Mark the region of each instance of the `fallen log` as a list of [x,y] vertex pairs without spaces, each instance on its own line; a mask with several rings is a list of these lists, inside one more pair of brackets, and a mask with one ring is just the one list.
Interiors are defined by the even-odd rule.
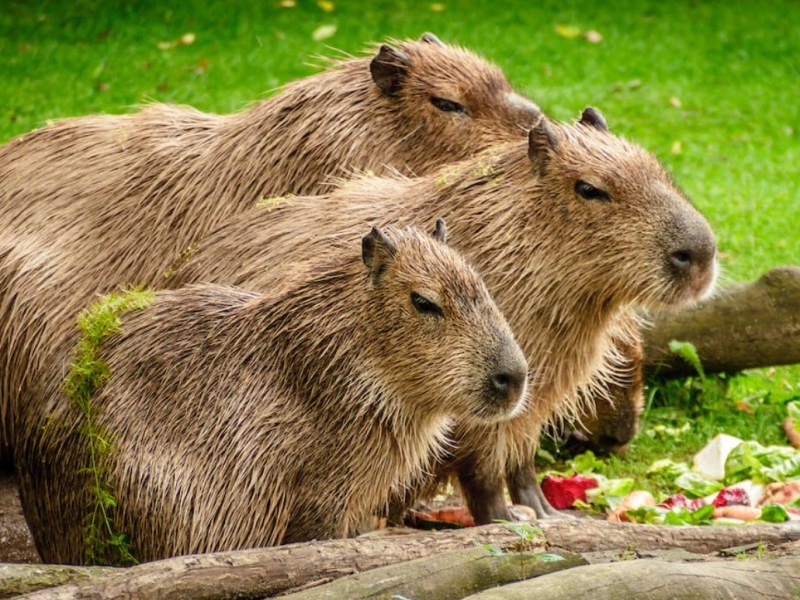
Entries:
[[313,582],[325,583],[335,578],[413,559],[438,555],[444,552],[490,545],[504,551],[542,551],[552,548],[581,552],[603,549],[640,550],[679,547],[695,552],[708,552],[755,542],[778,544],[800,540],[800,525],[793,523],[722,528],[712,527],[679,527],[606,523],[597,519],[544,521],[534,524],[544,533],[540,537],[530,526],[516,532],[506,525],[499,524],[445,532],[427,532],[402,535],[384,535],[296,544],[271,548],[179,557],[140,565],[27,596],[42,599],[87,599],[122,597],[132,600],[157,598],[162,599],[223,600],[237,598],[259,598],[277,594]]
[[584,519],[577,522],[556,519],[536,522],[536,526],[542,530],[549,549],[561,548],[577,553],[607,550],[656,550],[672,548],[680,548],[691,552],[704,554],[717,552],[726,548],[757,542],[768,544],[781,544],[800,540],[800,522],[789,522],[779,525],[754,525],[726,527],[643,525],[627,523],[610,523],[602,520]]
[[800,267],[791,266],[772,269],[755,282],[728,286],[716,296],[688,310],[670,312],[664,311],[653,315],[654,327],[644,330],[645,350],[645,371],[649,376],[672,377],[697,374],[693,366],[669,350],[670,340],[690,341],[696,348],[705,371],[709,373],[722,372],[734,372],[749,368],[800,363]]
[[45,588],[49,588],[87,579],[116,570],[105,567],[82,567],[59,565],[2,564],[0,564],[0,598],[10,598]]
[[351,600],[391,600],[399,598],[423,598],[427,600],[458,600],[470,594],[483,590],[589,563],[579,555],[570,553],[559,554],[524,552],[500,553],[482,548],[474,548],[405,562],[342,578],[331,583],[282,597],[293,600],[336,600],[344,598]]
[[724,561],[695,563],[667,562],[659,560],[636,560],[579,567],[467,596],[466,600],[580,600],[615,600],[622,598],[633,600],[678,600],[715,599],[738,600],[796,598],[800,588],[800,555],[773,559]]

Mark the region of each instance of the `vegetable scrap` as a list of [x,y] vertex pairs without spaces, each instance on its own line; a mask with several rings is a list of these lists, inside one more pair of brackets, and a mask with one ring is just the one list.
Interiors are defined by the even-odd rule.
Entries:
[[633,479],[608,479],[591,471],[599,464],[591,451],[575,457],[571,463],[575,470],[574,475],[547,474],[542,481],[542,491],[555,508],[571,507],[604,510],[608,521],[674,525],[732,525],[757,520],[774,523],[800,519],[800,451],[788,446],[764,446],[754,441],[746,441],[720,433],[694,456],[693,466],[664,459],[652,464],[648,472],[661,473],[672,478],[679,491],[657,501],[649,491],[633,489]]

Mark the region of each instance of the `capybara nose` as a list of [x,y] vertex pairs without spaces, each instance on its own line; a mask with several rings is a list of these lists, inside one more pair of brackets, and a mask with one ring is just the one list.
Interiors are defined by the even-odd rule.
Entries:
[[712,268],[716,252],[716,246],[713,239],[708,239],[692,247],[685,247],[672,252],[669,257],[669,262],[676,275],[682,276],[686,276],[690,274],[693,267],[700,273],[704,273]]
[[627,448],[627,443],[630,442],[630,438],[626,439],[620,439],[616,436],[602,435],[598,441],[598,447],[602,453],[608,454],[611,453],[623,453]]
[[497,373],[492,376],[491,381],[496,392],[500,395],[507,395],[512,392],[515,387],[519,387],[521,384],[521,379],[519,374],[507,373]]
[[673,277],[687,288],[688,295],[683,299],[696,299],[702,297],[712,289],[716,274],[716,243],[713,233],[703,218],[676,219],[676,229],[679,233],[668,252],[666,259]]
[[670,257],[670,263],[677,273],[687,274],[692,264],[692,254],[690,250],[684,249],[672,253]]
[[496,363],[494,371],[489,375],[489,386],[496,403],[505,406],[516,406],[522,399],[527,383],[528,370],[527,365],[522,354],[515,345],[514,350],[505,352]]

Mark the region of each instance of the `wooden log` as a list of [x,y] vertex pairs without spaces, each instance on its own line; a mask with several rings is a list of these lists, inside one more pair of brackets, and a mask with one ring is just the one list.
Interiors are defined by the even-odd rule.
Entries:
[[20,564],[0,564],[0,598],[10,598],[38,590],[89,579],[116,569],[106,567],[81,567],[58,565]]
[[[155,598],[197,600],[210,600],[234,598],[258,598],[273,595],[316,580],[323,583],[343,576],[387,565],[459,549],[492,544],[504,550],[518,548],[521,537],[502,524],[483,527],[445,532],[428,532],[394,536],[386,535],[303,543],[270,548],[179,557],[140,565],[89,582],[59,587],[38,595],[33,593],[29,598],[66,599],[82,599],[124,596],[130,600]],[[544,539],[527,548],[534,551],[545,551]]]
[[688,341],[696,346],[705,372],[734,372],[749,368],[800,363],[800,267],[791,266],[772,269],[755,282],[730,286],[714,297],[688,310],[672,312],[660,312],[654,315],[655,326],[644,331],[645,349],[645,369],[648,375],[671,377],[697,374],[695,369],[683,359],[669,351],[670,340]]
[[611,523],[601,520],[583,519],[578,522],[552,519],[535,523],[544,532],[548,548],[563,548],[577,553],[610,550],[652,550],[679,548],[692,552],[705,554],[719,551],[726,548],[752,543],[781,544],[800,540],[800,522],[789,522],[778,525],[755,525],[724,527],[645,525],[626,523]]
[[669,562],[658,560],[636,560],[579,567],[468,596],[468,600],[589,600],[616,600],[622,598],[630,600],[716,600],[786,599],[797,597],[800,590],[800,555],[766,560],[739,560],[695,563]]
[[559,554],[523,552],[499,553],[482,548],[473,548],[409,561],[342,578],[328,584],[285,596],[292,600],[336,600],[344,598],[351,600],[390,600],[398,598],[423,598],[427,600],[458,600],[475,592],[581,565],[586,565],[587,561],[577,554],[563,552]]
[[374,536],[296,544],[271,548],[179,557],[140,565],[82,582],[32,594],[28,598],[51,599],[91,599],[122,596],[130,600],[157,598],[183,600],[217,600],[266,597],[313,582],[326,583],[335,578],[413,559],[438,555],[445,552],[490,544],[505,551],[541,551],[552,547],[580,552],[602,549],[640,550],[679,547],[695,552],[708,552],[755,542],[778,544],[800,540],[800,525],[793,523],[720,528],[714,527],[679,527],[606,523],[598,520],[550,520],[537,523],[545,537],[531,535],[521,536],[506,525],[498,524],[454,531]]

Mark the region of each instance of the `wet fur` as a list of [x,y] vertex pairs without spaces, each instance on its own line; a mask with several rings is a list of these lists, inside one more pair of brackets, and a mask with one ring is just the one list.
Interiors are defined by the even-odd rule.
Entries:
[[[206,114],[188,107],[153,104],[127,116],[99,115],[63,120],[19,137],[0,147],[0,364],[0,454],[8,455],[14,447],[21,399],[28,399],[44,364],[65,357],[59,347],[73,327],[75,315],[97,294],[111,291],[121,284],[163,287],[164,275],[180,255],[227,219],[254,206],[259,199],[275,195],[329,192],[335,179],[355,171],[423,173],[449,161],[462,159],[494,143],[521,135],[539,113],[536,106],[517,97],[499,69],[466,50],[427,41],[408,41],[333,65],[329,70],[290,84],[277,95],[242,112],[229,115]],[[378,56],[406,58],[398,92],[389,98],[373,81],[369,67]],[[430,104],[431,95],[456,99],[469,109],[469,117],[441,112]]]
[[[349,183],[326,198],[290,198],[267,211],[255,209],[216,231],[174,277],[171,286],[201,281],[219,281],[263,290],[277,286],[303,256],[326,253],[315,240],[319,230],[336,231],[348,223],[424,222],[441,213],[451,224],[450,241],[477,265],[527,356],[533,378],[532,397],[525,414],[506,424],[487,427],[458,426],[458,446],[442,471],[457,471],[476,519],[486,520],[506,514],[502,496],[503,478],[513,482],[512,497],[522,481],[531,486],[532,458],[542,424],[554,416],[574,417],[580,406],[580,398],[598,392],[602,383],[619,377],[620,341],[636,340],[631,330],[633,303],[681,303],[697,295],[712,277],[707,268],[696,281],[676,281],[670,273],[666,256],[689,238],[704,238],[713,249],[713,237],[707,224],[676,187],[653,156],[636,146],[590,125],[547,125],[546,120],[532,135],[531,141],[494,147],[479,157],[442,168],[433,176],[417,179],[367,178]],[[575,194],[576,179],[596,181],[609,188],[612,202],[586,201]]]
[[[472,423],[509,417],[519,399],[490,401],[484,387],[498,358],[509,354],[525,364],[508,326],[475,271],[447,246],[413,230],[385,229],[396,254],[375,259],[371,271],[362,264],[355,229],[346,230],[347,244],[327,239],[328,253],[296,264],[279,291],[262,295],[231,287],[204,285],[159,294],[151,307],[123,315],[123,332],[105,340],[99,357],[108,363],[112,377],[93,398],[97,420],[114,444],[108,481],[119,500],[113,515],[117,530],[129,533],[134,554],[141,560],[351,535],[358,523],[383,508],[390,497],[419,477],[432,455],[440,455],[452,417]],[[80,420],[76,408],[62,397],[57,368],[52,368],[42,395],[53,399],[48,416],[30,424],[40,431],[21,448],[27,466],[47,455],[47,470],[22,469],[23,489],[30,522],[39,548],[47,562],[81,562],[84,558],[82,526],[87,504],[84,492],[85,441],[75,434]],[[415,312],[409,299],[412,289],[436,293],[446,316],[441,318]]]

